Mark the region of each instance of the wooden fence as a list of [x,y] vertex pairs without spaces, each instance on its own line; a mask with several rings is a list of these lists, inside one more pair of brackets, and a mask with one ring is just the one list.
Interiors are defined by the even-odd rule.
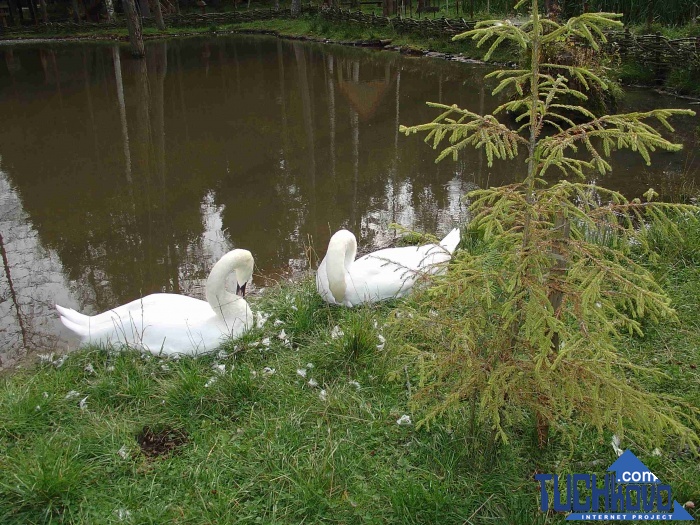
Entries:
[[320,10],[321,18],[337,23],[349,23],[361,25],[368,27],[389,27],[400,33],[410,33],[437,34],[451,36],[473,29],[475,23],[462,18],[458,19],[437,18],[433,19],[426,18],[422,19],[378,16],[374,14],[366,14],[360,11],[336,8],[325,8]]
[[687,68],[700,68],[700,37],[691,37],[675,39],[669,39],[658,33],[654,35],[635,35],[626,30],[617,32],[612,32],[607,35],[609,42],[608,49],[616,52],[624,59],[634,60],[658,71],[674,66],[677,67],[681,65]]
[[[607,33],[609,41],[608,49],[618,53],[623,59],[632,59],[660,71],[682,63],[685,67],[700,68],[700,37],[669,39],[659,34],[651,35],[635,35],[626,30]],[[303,6],[303,13],[318,13],[323,19],[336,23],[355,24],[367,27],[391,28],[399,33],[413,33],[452,36],[473,29],[475,23],[464,19],[428,18],[422,19],[378,16],[374,14],[366,14],[358,10],[324,7],[320,9],[309,6]],[[257,9],[253,10],[200,14],[174,15],[166,16],[166,24],[170,26],[189,27],[216,26],[250,21],[292,17],[290,10]],[[42,24],[34,26],[8,27],[3,29],[8,35],[17,32],[31,33],[68,32],[96,28],[124,27],[124,22],[121,20],[114,23],[86,23],[78,24],[70,22]],[[154,26],[153,19],[145,18],[144,25]]]

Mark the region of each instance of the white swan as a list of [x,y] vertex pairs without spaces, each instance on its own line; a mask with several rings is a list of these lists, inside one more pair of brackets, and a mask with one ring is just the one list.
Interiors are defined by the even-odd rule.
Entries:
[[[245,287],[253,272],[254,262],[251,254],[248,250],[236,249],[224,255],[212,268],[206,283],[206,301],[176,294],[160,293],[149,295],[95,316],[88,316],[71,309],[56,305],[62,323],[81,338],[82,342],[101,345],[122,344],[159,355],[187,354],[192,355],[212,351],[227,337],[237,337],[254,325],[253,315],[246,301],[238,292],[245,296]],[[225,286],[227,276],[234,271],[237,283],[237,294],[227,291]]]
[[326,302],[350,307],[363,303],[369,303],[391,298],[407,295],[421,274],[434,274],[444,270],[444,264],[450,259],[460,240],[460,231],[456,227],[438,245],[432,244],[415,247],[388,248],[371,253],[355,260],[357,245],[355,236],[347,230],[340,230],[331,237],[326,255],[318,268],[316,279],[317,290]]

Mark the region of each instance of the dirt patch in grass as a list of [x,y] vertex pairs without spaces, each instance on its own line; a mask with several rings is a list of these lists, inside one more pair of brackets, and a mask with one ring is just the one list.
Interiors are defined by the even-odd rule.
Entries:
[[164,428],[159,430],[155,430],[145,426],[141,432],[136,437],[142,452],[146,457],[156,457],[176,454],[181,447],[189,442],[188,434],[184,430],[172,428]]

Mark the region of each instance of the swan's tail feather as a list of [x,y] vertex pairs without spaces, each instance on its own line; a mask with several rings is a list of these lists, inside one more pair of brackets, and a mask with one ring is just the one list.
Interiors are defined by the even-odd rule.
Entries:
[[89,328],[80,324],[75,323],[68,318],[61,315],[60,320],[63,325],[75,334],[83,339],[89,339]]
[[454,228],[450,233],[441,240],[440,245],[451,254],[455,251],[460,242],[460,228]]
[[72,323],[83,326],[87,326],[90,320],[89,316],[80,313],[72,309],[60,306],[56,304],[55,306],[61,317],[71,321]]

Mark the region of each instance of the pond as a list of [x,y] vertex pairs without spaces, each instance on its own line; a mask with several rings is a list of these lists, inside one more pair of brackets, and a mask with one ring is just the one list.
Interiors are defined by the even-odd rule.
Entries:
[[[0,366],[10,367],[28,351],[50,352],[75,344],[62,329],[52,305],[59,303],[93,315],[149,293],[165,291],[201,297],[208,270],[223,253],[237,246],[251,250],[256,260],[257,289],[315,265],[333,232],[342,227],[352,230],[365,250],[390,244],[394,238],[391,223],[441,235],[466,217],[462,196],[471,189],[513,182],[525,159],[488,166],[483,152],[465,151],[459,160],[434,164],[436,153],[418,136],[399,135],[397,125],[429,122],[436,114],[424,101],[452,103],[484,113],[497,105],[481,77],[490,70],[485,66],[402,56],[392,52],[282,40],[266,36],[225,36],[149,42],[146,61],[130,59],[127,47],[110,44],[0,45],[0,313]],[[681,154],[657,153],[650,168],[630,152],[616,154],[606,185],[635,197],[651,186],[669,197],[694,187],[700,178],[694,153],[696,118],[677,119],[674,138],[687,146]],[[655,107],[693,107],[686,102],[640,90],[629,92],[623,109],[640,110]]]

